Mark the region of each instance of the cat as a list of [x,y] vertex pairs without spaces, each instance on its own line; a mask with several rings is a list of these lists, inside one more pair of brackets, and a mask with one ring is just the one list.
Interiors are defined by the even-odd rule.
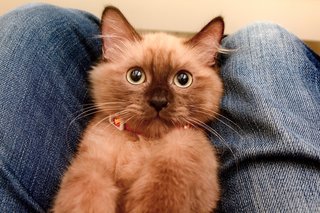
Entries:
[[206,137],[205,122],[213,119],[218,112],[223,90],[223,84],[220,78],[216,59],[223,34],[224,22],[221,17],[216,17],[190,39],[180,38],[164,33],[140,35],[117,8],[109,6],[104,9],[101,20],[102,60],[90,72],[90,88],[96,109],[96,114],[84,132],[77,153],[63,177],[61,184],[53,205],[53,212],[138,213],[187,213],[191,212],[208,213],[217,207],[220,192],[218,176],[218,161],[214,148]]

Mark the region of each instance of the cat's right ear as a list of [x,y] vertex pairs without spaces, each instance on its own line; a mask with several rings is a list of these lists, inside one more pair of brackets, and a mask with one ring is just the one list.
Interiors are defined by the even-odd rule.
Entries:
[[120,10],[115,7],[111,6],[107,6],[102,13],[101,24],[102,42],[103,46],[102,45],[103,55],[104,59],[108,60],[112,60],[112,56],[114,51],[122,51],[125,46],[127,41],[132,42],[138,41],[142,39],[141,37],[135,30],[120,11]]
[[224,30],[224,22],[222,17],[218,16],[209,22],[206,26],[202,28],[200,32],[199,32],[186,42],[186,44],[190,46],[188,47],[194,48],[199,50],[199,54],[202,59],[202,61],[206,63],[211,66],[215,64],[216,57],[219,51],[219,49]]

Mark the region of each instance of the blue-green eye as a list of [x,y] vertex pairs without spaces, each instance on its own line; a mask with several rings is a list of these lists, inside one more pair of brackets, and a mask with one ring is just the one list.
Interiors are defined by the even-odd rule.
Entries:
[[135,68],[129,69],[126,75],[126,77],[129,83],[136,85],[141,84],[146,81],[144,80],[146,79],[144,71],[143,72],[142,68],[136,67]]
[[175,75],[174,80],[174,84],[179,87],[183,88],[187,88],[188,87],[192,84],[193,80],[192,76],[188,71],[182,70],[180,71]]

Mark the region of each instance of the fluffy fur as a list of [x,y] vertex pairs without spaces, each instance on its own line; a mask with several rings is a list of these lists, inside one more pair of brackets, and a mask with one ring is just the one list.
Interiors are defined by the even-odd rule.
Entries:
[[[223,32],[223,20],[219,17],[214,19],[198,33],[190,39],[182,39],[162,33],[139,35],[124,17],[119,10],[113,7],[107,7],[103,12],[101,27],[103,46],[103,60],[90,72],[91,90],[97,112],[83,135],[78,152],[64,176],[53,207],[53,212],[124,212],[147,213],[158,212],[186,213],[190,212],[207,213],[216,207],[219,198],[218,165],[214,150],[203,131],[206,122],[215,117],[218,112],[223,89],[215,62],[215,58]],[[127,72],[136,67],[145,73],[145,81],[140,84],[132,84],[126,78]],[[192,77],[192,83],[189,87],[183,88],[176,85],[174,80],[177,73],[187,71]],[[120,131],[109,123],[109,117],[116,114],[129,126],[130,130]],[[166,105],[159,111],[151,104],[152,100],[165,100]]]

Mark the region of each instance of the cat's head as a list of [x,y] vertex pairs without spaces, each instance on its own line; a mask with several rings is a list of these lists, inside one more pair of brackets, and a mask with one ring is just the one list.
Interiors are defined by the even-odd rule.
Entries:
[[103,11],[101,27],[103,46],[103,61],[92,70],[90,77],[93,98],[100,113],[104,113],[106,117],[115,114],[125,121],[130,128],[148,137],[158,137],[175,127],[180,128],[186,125],[196,126],[213,118],[218,111],[223,90],[216,63],[216,57],[219,50],[219,45],[223,35],[224,24],[221,17],[217,17],[210,22],[199,32],[190,39],[179,38],[162,33],[139,35],[117,8],[108,7]]

